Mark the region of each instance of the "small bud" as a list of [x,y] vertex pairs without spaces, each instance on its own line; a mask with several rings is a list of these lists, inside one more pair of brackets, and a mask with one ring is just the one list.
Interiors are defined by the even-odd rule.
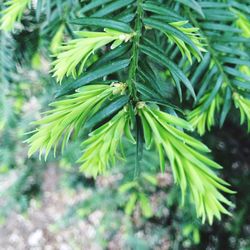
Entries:
[[132,34],[128,34],[124,33],[119,36],[119,40],[127,42],[137,33]]
[[146,103],[144,102],[139,102],[136,104],[136,108],[139,109],[143,109],[146,105]]
[[120,82],[118,83],[112,83],[111,86],[112,87],[114,88],[113,93],[114,95],[119,94],[123,95],[125,92],[127,88],[127,84]]
[[125,41],[126,39],[126,35],[125,34],[121,34],[119,37],[119,39]]

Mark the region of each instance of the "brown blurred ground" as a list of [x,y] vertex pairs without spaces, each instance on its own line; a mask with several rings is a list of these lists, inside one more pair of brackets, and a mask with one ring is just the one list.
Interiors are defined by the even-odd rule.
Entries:
[[[13,212],[11,215],[0,228],[0,249],[9,250],[76,250],[81,249],[97,250],[102,248],[95,244],[95,230],[94,225],[87,221],[79,221],[65,229],[55,230],[52,225],[65,213],[67,208],[88,196],[88,191],[79,193],[71,193],[58,189],[58,185],[59,173],[56,167],[50,166],[45,173],[45,180],[43,184],[43,196],[40,205],[35,201],[31,202],[31,206],[26,214],[22,215]],[[97,215],[95,219],[98,220]],[[4,202],[2,199],[1,203]]]

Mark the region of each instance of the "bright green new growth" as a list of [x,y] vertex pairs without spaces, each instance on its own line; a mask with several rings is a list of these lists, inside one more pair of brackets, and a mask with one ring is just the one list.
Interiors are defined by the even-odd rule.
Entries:
[[50,48],[51,52],[55,54],[56,53],[58,53],[63,39],[63,35],[65,28],[65,24],[61,24],[59,28],[53,38],[51,42]]
[[232,9],[232,10],[238,17],[237,21],[236,22],[236,26],[240,28],[243,32],[243,36],[249,38],[250,36],[250,22],[246,16],[238,10]]
[[215,117],[214,117],[216,113],[220,108],[222,103],[222,97],[221,99],[219,92],[212,101],[210,105],[204,110],[204,105],[207,101],[210,96],[210,93],[207,93],[200,99],[199,104],[196,108],[189,113],[188,114],[187,118],[190,123],[194,129],[198,130],[197,131],[200,135],[204,135],[207,130],[210,131],[211,127],[215,125]]
[[112,42],[111,49],[115,48],[121,44],[130,40],[130,38],[134,35],[108,29],[105,29],[104,32],[98,32],[80,31],[75,33],[79,38],[70,41],[64,45],[58,48],[57,58],[52,64],[54,67],[52,72],[54,72],[53,76],[56,77],[58,82],[61,82],[65,76],[69,76],[71,75],[75,78],[80,74],[81,74],[87,61],[92,54],[97,50],[106,45]]
[[247,120],[248,132],[250,132],[250,100],[245,98],[237,93],[234,93],[233,98],[236,108],[238,108],[240,110],[240,114],[241,118],[240,119],[240,123],[243,124]]
[[[200,28],[190,27],[185,27],[186,24],[188,24],[188,21],[180,21],[176,22],[173,22],[169,24],[174,27],[190,38],[190,39],[200,52],[206,52],[206,49],[204,49],[205,44],[201,43],[203,39],[198,32]],[[169,40],[177,45],[181,52],[184,57],[186,55],[190,63],[192,63],[192,54],[195,56],[198,61],[200,61],[200,56],[198,52],[191,46],[176,36],[166,32],[166,36],[170,39]]]
[[124,133],[132,143],[136,143],[131,133],[130,128],[130,118],[126,108],[124,108],[108,122],[97,129],[90,133],[90,137],[86,140],[82,144],[85,149],[84,153],[78,162],[82,163],[80,170],[86,173],[95,177],[99,174],[101,174],[105,172],[108,166],[115,164],[116,160],[119,156],[117,152],[117,147],[122,145],[122,138]]
[[202,217],[203,223],[208,218],[209,223],[212,224],[214,216],[220,219],[221,217],[221,213],[230,214],[221,204],[232,205],[230,201],[225,198],[220,192],[235,193],[227,188],[228,183],[219,178],[210,168],[220,169],[221,166],[208,158],[204,154],[209,152],[210,150],[202,143],[178,129],[175,127],[179,127],[188,130],[192,129],[189,124],[184,120],[160,111],[158,109],[147,106],[143,103],[138,104],[138,111],[142,120],[146,144],[149,148],[154,143],[158,149],[162,172],[165,168],[164,152],[168,156],[173,172],[175,182],[179,184],[182,192],[183,202],[187,189],[189,189],[191,194],[192,199],[196,207],[197,216]]
[[46,152],[45,160],[53,146],[55,154],[59,142],[62,140],[62,150],[63,150],[69,139],[72,133],[77,134],[88,118],[89,118],[97,112],[104,101],[114,95],[123,94],[126,88],[126,84],[118,84],[106,85],[91,85],[80,88],[77,93],[70,96],[66,99],[51,103],[52,110],[45,112],[46,116],[40,120],[35,122],[34,124],[41,126],[33,132],[36,132],[26,141],[30,144],[29,157],[37,151],[40,151],[40,157],[44,150]]
[[2,17],[0,21],[1,24],[0,29],[7,31],[9,31],[13,29],[15,22],[20,20],[26,7],[31,1],[32,0],[11,0],[5,3],[5,5],[8,6],[8,7],[2,11],[3,16]]

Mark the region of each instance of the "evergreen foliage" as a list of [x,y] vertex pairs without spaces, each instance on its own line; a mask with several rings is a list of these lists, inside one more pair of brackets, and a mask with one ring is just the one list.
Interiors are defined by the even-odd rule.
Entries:
[[[27,141],[30,147],[29,156],[38,151],[46,158],[53,147],[55,154],[60,144],[63,151],[69,140],[75,140],[76,136],[81,137],[83,154],[79,159],[81,171],[94,176],[107,171],[108,167],[119,164],[117,160],[122,161],[118,149],[122,152],[125,136],[131,144],[136,143],[135,152],[135,177],[143,173],[142,161],[144,152],[152,148],[158,152],[160,171],[166,171],[166,160],[170,163],[176,184],[181,188],[183,204],[187,193],[195,205],[197,216],[212,223],[214,217],[221,218],[221,213],[231,214],[224,205],[232,206],[231,202],[220,192],[234,193],[228,186],[229,184],[217,176],[213,169],[223,168],[213,161],[208,154],[210,150],[195,136],[194,128],[201,136],[215,126],[222,126],[230,115],[234,103],[239,113],[241,125],[246,122],[250,130],[250,79],[249,46],[250,22],[248,18],[250,11],[250,2],[237,0],[187,1],[181,0],[169,1],[159,0],[155,1],[137,0],[95,1],[57,0],[45,1],[39,0],[35,3],[21,0],[9,0],[3,7],[1,22],[1,32],[22,29],[27,23],[25,12],[34,12],[40,26],[39,33],[43,42],[38,41],[39,52],[48,57],[52,50],[54,54],[51,64],[52,76],[61,84],[56,91],[56,98],[62,98],[50,104],[53,109],[44,113],[42,119],[34,123],[37,127]],[[127,210],[139,198],[144,208],[149,205],[144,194],[131,196]],[[144,215],[151,214],[147,208]],[[16,21],[23,24],[15,26]],[[13,68],[6,68],[11,72]]]

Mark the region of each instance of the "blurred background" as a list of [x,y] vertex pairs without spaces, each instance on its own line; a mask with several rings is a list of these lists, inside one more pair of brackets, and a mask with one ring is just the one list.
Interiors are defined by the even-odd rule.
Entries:
[[27,132],[33,129],[31,122],[40,118],[42,112],[48,109],[48,104],[53,100],[56,84],[49,75],[48,52],[44,53],[54,35],[49,26],[42,29],[39,23],[35,22],[35,13],[30,12],[23,20],[14,35],[1,32],[0,37],[0,89],[0,249],[9,250],[13,249],[24,250],[31,249],[60,250],[139,249],[173,250],[186,249],[250,250],[250,141],[245,129],[238,125],[238,121],[229,120],[222,129],[216,128],[204,137],[204,141],[213,151],[215,160],[225,167],[220,173],[223,179],[232,184],[232,188],[238,193],[230,198],[236,206],[231,209],[232,217],[223,216],[221,222],[215,221],[212,226],[204,225],[196,217],[192,203],[187,200],[184,207],[180,206],[180,189],[174,185],[169,166],[165,174],[159,174],[158,158],[154,152],[145,151],[142,161],[143,172],[137,179],[133,178],[135,151],[131,145],[125,147],[127,162],[121,161],[117,167],[97,179],[87,178],[78,171],[78,165],[74,163],[81,153],[79,146],[81,138],[72,142],[64,153],[56,158],[51,157],[45,162],[36,156],[27,157]]

